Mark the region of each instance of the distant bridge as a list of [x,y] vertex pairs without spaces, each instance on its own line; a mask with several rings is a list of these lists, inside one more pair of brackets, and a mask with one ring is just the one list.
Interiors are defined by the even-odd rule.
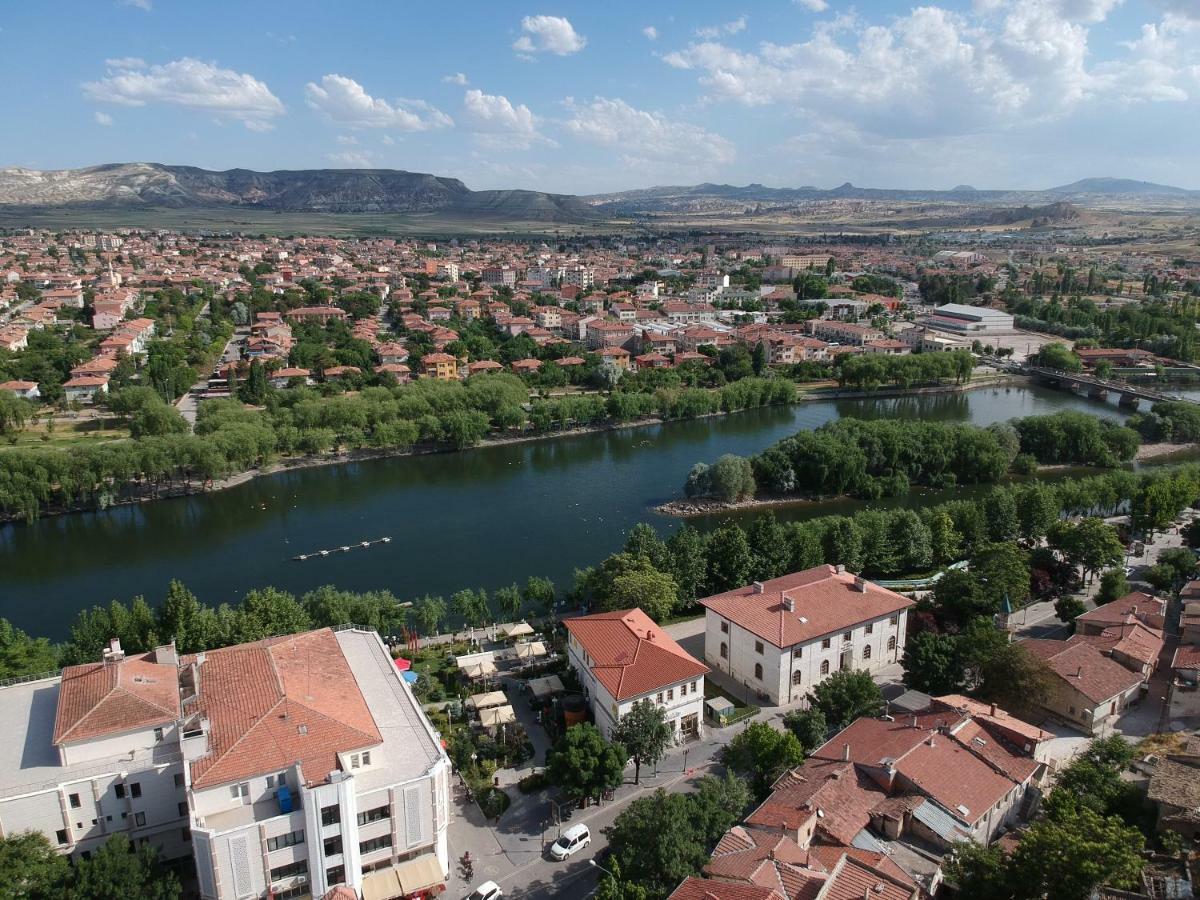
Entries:
[[1138,401],[1161,402],[1173,401],[1194,402],[1185,397],[1167,393],[1127,382],[1101,378],[1090,374],[1068,372],[1047,367],[1032,365],[1024,365],[1021,370],[1026,374],[1035,377],[1044,382],[1073,390],[1086,389],[1088,396],[1098,399],[1103,399],[1110,393],[1117,394],[1119,405],[1136,408]]

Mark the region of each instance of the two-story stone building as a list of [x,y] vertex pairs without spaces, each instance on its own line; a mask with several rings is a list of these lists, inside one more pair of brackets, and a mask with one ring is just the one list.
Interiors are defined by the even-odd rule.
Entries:
[[851,669],[871,672],[900,660],[906,637],[906,616],[914,601],[845,571],[843,566],[823,565],[699,600],[706,609],[705,661],[745,688],[748,694],[776,706],[802,699],[816,684],[835,671]]

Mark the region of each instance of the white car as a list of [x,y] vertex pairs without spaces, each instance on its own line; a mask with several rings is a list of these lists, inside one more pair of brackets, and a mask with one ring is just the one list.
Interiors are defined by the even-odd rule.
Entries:
[[479,886],[474,892],[470,894],[467,900],[501,900],[503,895],[501,889],[497,883],[493,881],[487,881]]
[[590,844],[590,831],[586,825],[580,824],[567,829],[551,846],[549,852],[551,857],[557,861],[565,860],[576,852]]

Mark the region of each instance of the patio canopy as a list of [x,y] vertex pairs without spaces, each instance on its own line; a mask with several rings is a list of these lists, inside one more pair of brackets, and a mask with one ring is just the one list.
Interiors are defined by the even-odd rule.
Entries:
[[362,878],[362,900],[388,900],[392,898],[405,896],[445,883],[445,877],[435,854],[425,854],[394,866],[367,874]]
[[475,679],[491,676],[495,674],[497,670],[493,662],[489,660],[466,665],[460,669],[468,678]]
[[492,691],[486,693],[475,695],[467,699],[466,703],[469,707],[480,710],[492,707],[507,705],[509,701],[506,695],[500,691]]
[[557,693],[562,693],[565,689],[560,679],[556,674],[539,678],[530,679],[528,683],[531,692],[535,698],[544,699],[549,697]]
[[537,641],[516,645],[516,658],[524,660],[547,655],[547,650],[543,642]]
[[521,622],[509,627],[506,631],[507,637],[512,638],[533,635],[534,629],[525,622]]
[[481,724],[486,728],[494,728],[504,724],[512,723],[516,719],[514,709],[509,705],[505,705],[481,710],[479,715]]

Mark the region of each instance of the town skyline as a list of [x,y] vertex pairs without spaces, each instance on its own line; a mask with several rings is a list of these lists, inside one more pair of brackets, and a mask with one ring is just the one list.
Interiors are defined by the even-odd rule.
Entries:
[[[946,2],[914,8],[820,0],[736,8],[709,3],[595,11],[571,2],[554,9],[476,9],[469,29],[440,29],[437,11],[359,7],[354,17],[314,8],[299,17],[268,3],[239,13],[235,29],[222,16],[145,0],[70,8],[71,29],[33,11],[14,10],[2,25],[16,64],[3,103],[15,120],[38,121],[38,129],[15,129],[0,165],[54,170],[137,159],[218,169],[394,168],[460,178],[474,188],[521,188],[583,194],[702,182],[831,187],[847,182],[874,187],[948,189],[959,184],[1023,191],[1105,175],[1197,188],[1187,151],[1200,81],[1200,10],[1181,0],[1023,0],[1012,4]],[[50,74],[31,55],[51,43],[60,48],[61,62]],[[1170,141],[1146,142],[1150,134],[1172,135]]]

